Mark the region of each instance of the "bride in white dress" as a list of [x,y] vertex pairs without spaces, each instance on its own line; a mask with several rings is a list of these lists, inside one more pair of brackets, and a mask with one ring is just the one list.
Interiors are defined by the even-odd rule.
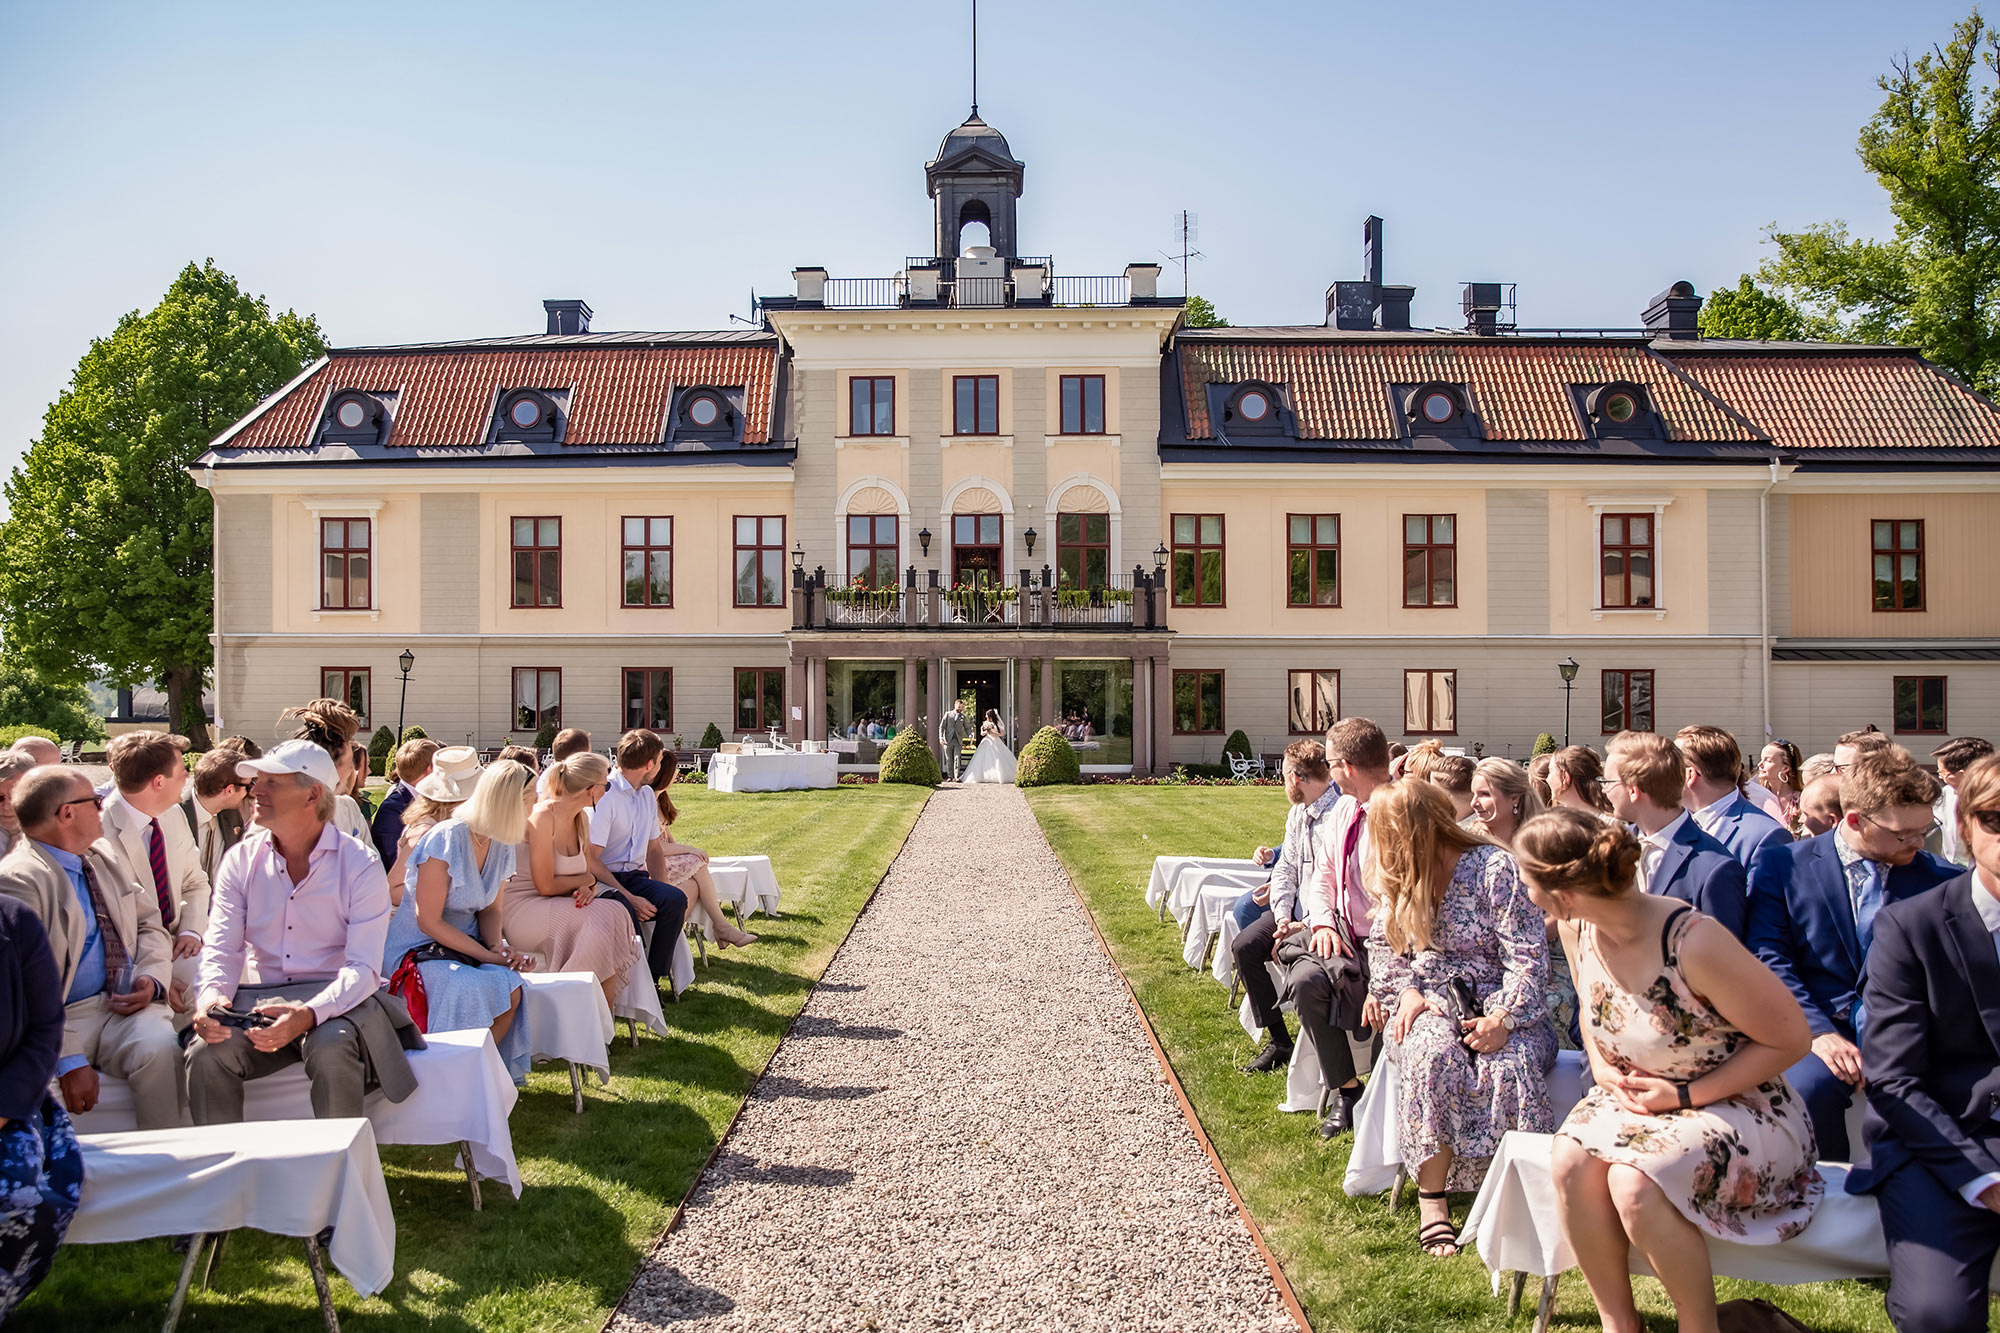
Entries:
[[1004,730],[996,710],[989,710],[980,729],[981,740],[961,779],[966,784],[985,782],[1013,784],[1016,779],[1016,761],[1007,743]]

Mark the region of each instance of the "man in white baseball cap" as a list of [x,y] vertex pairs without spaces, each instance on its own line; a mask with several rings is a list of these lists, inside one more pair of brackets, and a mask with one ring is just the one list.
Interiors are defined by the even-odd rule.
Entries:
[[[391,911],[385,873],[373,846],[342,835],[333,824],[336,768],[323,746],[294,739],[236,767],[249,786],[254,808],[254,829],[224,855],[215,878],[209,929],[198,970],[193,1041],[185,1052],[190,1113],[196,1125],[242,1121],[245,1083],[304,1060],[316,1117],[360,1117],[370,1075],[391,1101],[403,1101],[416,1086],[404,1052],[424,1044],[401,1001],[381,990],[380,970]],[[256,985],[240,984],[247,966],[255,968]],[[257,1017],[247,1025],[236,1015],[255,1010]]]

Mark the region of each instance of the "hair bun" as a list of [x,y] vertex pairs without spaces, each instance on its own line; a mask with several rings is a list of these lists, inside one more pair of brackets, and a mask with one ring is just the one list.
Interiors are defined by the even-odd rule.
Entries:
[[1587,857],[1594,871],[1601,874],[1607,882],[1614,885],[1629,882],[1635,874],[1640,860],[1640,848],[1637,840],[1622,822],[1606,820],[1594,839]]

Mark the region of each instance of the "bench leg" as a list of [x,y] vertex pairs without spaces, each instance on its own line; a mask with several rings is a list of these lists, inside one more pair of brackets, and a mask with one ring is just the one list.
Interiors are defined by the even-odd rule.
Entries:
[[224,1232],[216,1235],[203,1268],[201,1284],[204,1289],[210,1289],[212,1274],[220,1258],[230,1233]]
[[1164,923],[1167,915],[1170,893],[1163,893],[1160,904],[1158,919],[1160,923]]
[[306,1236],[304,1241],[323,1320],[328,1333],[339,1333],[339,1325],[319,1244],[315,1236]]
[[583,1088],[579,1068],[576,1062],[572,1061],[568,1063],[570,1079],[572,1086],[574,1113],[581,1114],[584,1110]]
[[1392,1188],[1391,1193],[1390,1209],[1392,1214],[1399,1211],[1404,1188],[1408,1180],[1407,1170],[1399,1164]]
[[1240,1006],[1239,998],[1241,987],[1241,979],[1240,972],[1232,975],[1229,993],[1229,1010],[1234,1013]]
[[1204,951],[1200,970],[1206,972],[1210,968],[1220,941],[1220,932],[1208,936],[1208,943]]
[[201,1259],[210,1239],[209,1233],[196,1233],[191,1237],[187,1254],[163,1326],[163,1333],[174,1333],[191,1285],[195,1269]]
[[635,1048],[638,1046],[637,1026],[635,1018],[626,1017],[625,1021],[628,1031],[630,1045]]
[[1322,1120],[1325,1118],[1332,1093],[1330,1088],[1323,1083],[1319,1096],[1316,1111],[1318,1118]]
[[1511,1321],[1518,1313],[1528,1274],[1524,1271],[1518,1271],[1510,1274],[1509,1293],[1507,1307],[1507,1317]]
[[1550,1276],[1543,1280],[1533,1333],[1547,1333],[1549,1323],[1554,1311],[1558,1280],[1558,1276]]
[[469,1140],[460,1140],[461,1160],[463,1164],[469,1189],[472,1209],[476,1211],[482,1211],[482,1204],[478,1174],[473,1160],[472,1147]]

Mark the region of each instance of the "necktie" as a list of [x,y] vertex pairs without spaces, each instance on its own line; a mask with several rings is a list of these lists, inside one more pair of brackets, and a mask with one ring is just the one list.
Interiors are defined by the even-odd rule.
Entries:
[[176,919],[175,902],[171,891],[163,835],[158,819],[154,817],[149,824],[147,842],[150,867],[163,927],[171,930]]
[[129,964],[129,954],[108,912],[103,894],[88,859],[83,859],[81,872],[97,922],[104,956],[108,987],[115,988],[122,979],[130,983],[124,976]]
[[[1856,937],[1864,962],[1871,943],[1874,920],[1883,904],[1884,892],[1884,869],[1879,862],[1863,861],[1867,872],[1864,882],[1856,888],[1855,899]],[[1858,997],[1851,1014],[1851,1021],[1858,1040],[1866,1024],[1865,1003]]]
[[1356,932],[1349,908],[1364,900],[1357,854],[1358,846],[1364,827],[1366,812],[1364,807],[1359,809],[1346,837],[1342,856],[1341,899],[1337,907],[1337,914],[1345,935],[1357,944],[1367,932]]

